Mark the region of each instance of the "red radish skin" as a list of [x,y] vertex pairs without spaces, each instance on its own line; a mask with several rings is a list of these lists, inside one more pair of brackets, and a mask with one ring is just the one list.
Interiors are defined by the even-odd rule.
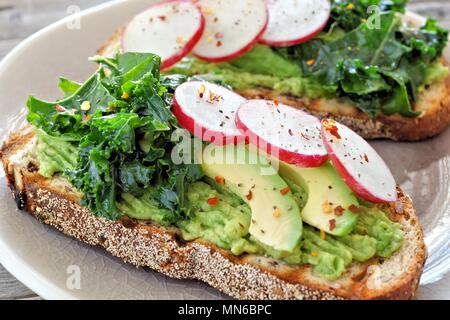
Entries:
[[[198,12],[199,25],[197,30],[192,34],[174,54],[167,57],[162,57],[161,68],[161,72],[169,68],[179,62],[183,58],[191,52],[201,38],[204,32],[205,28],[205,18],[201,12],[200,8],[195,2],[191,2],[184,0],[169,0],[161,2],[152,5],[134,17],[127,25],[123,33],[121,40],[121,47],[124,52],[136,50],[127,50],[125,38],[132,22],[141,14],[156,7],[166,5],[176,5],[189,3],[189,5],[192,5]],[[156,53],[158,52],[153,52],[145,51],[151,53]]]
[[[236,124],[246,138],[246,141],[255,145],[263,151],[285,162],[306,168],[311,167],[321,167],[327,160],[328,156],[320,135],[320,120],[297,109],[281,104],[265,100],[250,100],[239,108],[236,118]],[[258,128],[253,124],[249,122],[262,120],[255,111],[260,107],[264,108],[285,109],[291,116],[290,118],[298,117],[304,120],[304,124],[300,119],[292,129],[284,128],[284,130],[292,130],[292,135],[296,135],[294,140],[298,143],[297,150],[289,150],[278,143],[270,142],[273,137],[266,137],[264,131],[266,126],[274,125],[279,119],[272,118],[270,124],[265,124]],[[243,115],[243,108],[253,109],[253,114]],[[308,153],[307,149],[314,148],[314,153]],[[302,130],[302,134],[298,134],[298,130]],[[281,135],[277,140],[284,138]],[[282,110],[280,113],[276,114],[283,114]],[[262,131],[257,132],[259,128]],[[308,130],[306,134],[304,130]]]
[[[269,18],[269,22],[266,31],[262,36],[259,42],[268,46],[281,47],[291,46],[306,42],[321,32],[327,24],[331,11],[331,7],[328,0],[309,0],[305,1],[291,0],[268,0]],[[307,25],[302,27],[303,19],[314,19],[315,17],[317,21],[309,21]],[[315,26],[312,30],[305,31],[304,29],[310,26]],[[307,9],[310,11],[307,17],[302,17],[301,14],[307,14]],[[303,8],[298,5],[309,6],[308,8]]]
[[[191,81],[178,87],[174,95],[172,111],[181,126],[199,139],[219,145],[229,144],[231,143],[236,144],[244,141],[245,138],[241,135],[235,124],[235,114],[240,104],[246,101],[246,99],[231,91],[223,87],[211,83],[196,81]],[[221,100],[213,103],[205,101],[210,92],[216,93],[220,92]],[[203,97],[197,96],[198,91],[203,84],[205,90]],[[186,92],[195,93],[195,95],[186,96]],[[228,124],[225,126],[219,124]]]
[[[226,41],[236,41],[236,39],[232,37],[227,38],[225,33],[228,28],[229,31],[229,27],[224,27],[223,30],[219,30],[209,31],[207,26],[210,24],[214,24],[214,17],[212,23],[207,17],[211,14],[207,14],[205,29],[205,32],[202,39],[199,40],[199,42],[192,52],[194,56],[205,61],[214,63],[225,62],[236,58],[246,53],[252,49],[259,41],[261,37],[265,32],[268,25],[269,19],[268,20],[269,15],[266,5],[265,8],[265,16],[263,17],[264,21],[259,30],[253,37],[252,39],[246,41],[246,43],[236,50],[230,53],[219,55],[221,56],[213,56],[205,54],[202,49],[199,48],[202,41],[207,41],[209,37],[214,40],[210,45],[212,46],[218,43],[219,40],[222,43]],[[202,3],[208,2],[208,0],[200,0],[196,2],[202,5]],[[223,36],[218,39],[215,39],[215,35],[220,34]],[[225,35],[225,39],[221,38]],[[220,21],[220,18],[215,17]],[[266,1],[260,0],[264,3]],[[236,2],[232,3],[235,4]]]
[[317,30],[306,36],[298,39],[287,41],[269,41],[262,38],[259,41],[259,43],[269,46],[276,47],[287,47],[297,45],[308,41],[313,38],[317,35],[322,32],[322,31],[325,27],[329,21],[325,21]]
[[[395,181],[390,171],[385,163],[372,147],[354,132],[333,120],[327,119],[322,121],[322,134],[323,140],[331,161],[336,170],[353,192],[363,199],[375,203],[392,203],[398,200]],[[369,182],[365,187],[358,174],[363,176],[364,172],[356,173],[355,169],[349,168],[349,164],[345,165],[343,159],[347,158],[357,162],[369,165],[372,161],[378,163],[380,167],[375,174],[385,177],[384,188],[387,189],[383,192],[384,196],[381,196],[379,191],[369,190],[379,184],[374,181],[371,186]],[[346,143],[342,141],[347,141],[348,145],[353,147],[364,142],[363,147],[368,148],[360,151],[365,155],[357,155],[352,153],[349,146],[348,156],[337,155],[335,143]],[[351,132],[350,136],[347,132]]]

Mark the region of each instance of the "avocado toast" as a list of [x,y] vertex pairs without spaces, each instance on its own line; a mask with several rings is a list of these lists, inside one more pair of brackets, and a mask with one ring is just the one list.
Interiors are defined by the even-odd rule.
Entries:
[[[450,80],[447,63],[443,57],[443,51],[447,43],[448,32],[431,19],[427,19],[405,11],[406,1],[394,1],[336,0],[331,2],[329,19],[322,30],[306,41],[293,45],[283,46],[267,44],[262,40],[252,46],[250,51],[220,62],[199,58],[194,46],[193,53],[163,71],[169,74],[197,75],[207,80],[218,81],[231,87],[245,97],[250,99],[265,98],[279,101],[306,111],[320,118],[332,118],[347,125],[367,139],[383,138],[399,141],[418,141],[437,135],[446,129],[450,123]],[[221,13],[210,9],[212,1],[198,1],[204,7],[206,23],[205,35],[199,42],[205,41],[213,45],[225,46],[227,40],[223,30],[208,31],[208,20],[221,19]],[[121,45],[127,27],[118,30],[98,52],[102,55],[114,54],[124,49]],[[311,21],[315,18],[305,17]]]
[[[28,104],[30,126],[15,134],[3,145],[1,155],[7,178],[19,208],[27,210],[38,219],[85,243],[102,246],[110,253],[136,266],[147,267],[177,278],[202,280],[234,298],[249,299],[405,299],[412,297],[418,285],[426,254],[421,228],[410,199],[397,189],[388,202],[379,203],[363,200],[337,170],[332,157],[322,156],[320,163],[303,167],[281,160],[278,171],[263,175],[259,174],[262,169],[273,170],[275,159],[264,157],[255,163],[179,162],[173,157],[180,135],[200,147],[204,161],[228,147],[234,153],[249,156],[261,147],[257,144],[233,143],[226,145],[210,144],[207,140],[201,141],[180,128],[184,124],[169,110],[175,99],[186,113],[185,101],[176,92],[191,85],[199,85],[190,97],[211,107],[205,113],[224,109],[232,92],[219,94],[216,84],[190,82],[183,76],[159,76],[160,59],[155,55],[126,53],[113,58],[96,57],[100,69],[82,85],[62,78],[60,86],[66,97],[56,102],[49,102],[30,97]],[[292,112],[306,121],[317,121],[294,109],[274,103],[266,106],[282,112]],[[366,166],[377,161],[368,148]],[[301,129],[307,122],[301,122],[293,131]],[[381,170],[379,175],[389,177],[390,173]],[[245,123],[245,114],[240,114],[240,122]],[[305,135],[304,140],[315,140]]]

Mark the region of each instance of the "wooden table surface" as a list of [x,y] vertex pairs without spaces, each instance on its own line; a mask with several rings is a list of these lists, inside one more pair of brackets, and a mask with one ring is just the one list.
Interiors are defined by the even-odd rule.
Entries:
[[[103,3],[109,0],[0,0],[0,60],[13,48],[20,42],[28,36],[47,25],[68,15],[68,7],[73,5],[78,6],[83,9]],[[40,299],[37,295],[23,285],[11,275],[0,265],[0,299]],[[450,27],[450,11],[450,6],[445,7],[433,4],[431,5],[426,4],[429,0],[417,0],[411,2],[424,2],[423,6],[418,7],[420,13],[432,15],[439,19],[448,27]],[[431,292],[435,290],[434,286],[426,287],[426,291]],[[443,0],[440,2],[448,4],[449,0]],[[448,276],[445,283],[450,283]]]

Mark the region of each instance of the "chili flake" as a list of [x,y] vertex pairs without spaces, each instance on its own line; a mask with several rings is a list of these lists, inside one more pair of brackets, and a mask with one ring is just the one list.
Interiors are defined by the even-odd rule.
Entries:
[[367,154],[364,154],[364,159],[368,164],[369,160]]
[[162,21],[165,21],[166,20],[166,16],[162,15],[157,17]]
[[324,127],[330,134],[338,139],[341,139],[341,137],[338,132],[338,128],[335,126],[335,122],[332,120],[329,119],[323,122]]
[[312,253],[311,251],[311,256],[316,257],[318,256],[318,253],[314,251]]
[[92,115],[88,115],[84,117],[83,116],[82,123],[85,123],[89,121],[92,117]]
[[351,2],[350,4],[348,4],[346,8],[350,10],[351,10],[355,7],[354,6]]
[[65,112],[66,110],[65,108],[58,104],[55,106],[55,110],[58,112]]
[[203,84],[199,87],[198,91],[199,97],[202,98],[203,98],[203,96],[206,90],[206,88],[204,84]]
[[220,102],[218,101],[222,100],[222,97],[221,96],[214,93],[210,91],[208,102],[212,103],[215,102]]
[[340,205],[334,208],[334,212],[336,216],[342,216],[344,211],[346,210],[341,206]]
[[217,205],[219,201],[218,197],[212,197],[208,199],[207,202],[210,206],[215,206]]
[[214,11],[210,8],[202,6],[201,10],[204,15],[213,15],[214,13]]
[[214,35],[216,39],[220,39],[224,37],[223,33],[219,32],[216,32],[218,33],[214,33],[216,34]]
[[219,185],[223,185],[225,182],[225,180],[223,176],[216,176],[215,179],[216,183],[221,184]]
[[314,64],[315,64],[315,60],[313,59],[308,60],[306,63],[308,63],[306,64],[310,66]]
[[354,213],[361,213],[362,211],[362,209],[352,204],[353,205],[350,205],[348,209],[350,209],[348,210]]
[[248,194],[246,196],[247,200],[251,201],[253,197],[253,194],[251,190],[249,190]]
[[336,225],[336,221],[335,219],[331,219],[330,221],[329,219],[329,225],[330,231],[333,231],[335,229]]
[[287,187],[282,189],[281,188],[280,192],[283,196],[288,194],[291,190],[289,187]]

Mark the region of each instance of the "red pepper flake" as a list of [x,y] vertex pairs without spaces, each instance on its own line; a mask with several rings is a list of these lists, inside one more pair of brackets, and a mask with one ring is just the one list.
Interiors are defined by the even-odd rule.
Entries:
[[279,101],[275,99],[273,102],[276,107],[280,106],[279,105]]
[[287,187],[282,189],[281,188],[280,192],[283,196],[288,194],[291,190],[289,187]]
[[88,115],[86,116],[82,119],[82,123],[87,123],[90,119],[91,121],[92,116],[93,115]]
[[219,201],[218,197],[212,197],[208,199],[207,202],[210,206],[215,206],[217,205]]
[[290,136],[293,136],[294,135],[291,129],[288,129],[288,132]]
[[157,17],[162,21],[166,21],[166,16],[162,15]]
[[342,216],[344,211],[346,210],[341,206],[340,205],[334,208],[334,212],[336,216]]
[[338,128],[337,127],[333,125],[331,128],[327,129],[330,133],[332,135],[338,139],[341,139],[341,137],[338,132]]
[[218,185],[223,185],[225,182],[225,180],[223,176],[216,176],[215,179],[216,183],[220,184]]
[[216,44],[217,47],[221,47],[222,46],[222,42],[221,41],[217,41]]
[[331,219],[330,221],[329,219],[329,227],[330,231],[333,231],[335,229],[336,225],[336,221],[335,219]]
[[330,134],[338,139],[341,139],[341,137],[338,132],[338,128],[335,125],[333,120],[327,120],[323,122],[323,124],[325,128]]
[[218,33],[214,33],[216,34],[214,35],[216,39],[220,39],[224,37],[223,33],[219,32],[216,32]]
[[361,213],[362,211],[362,209],[352,204],[353,205],[350,205],[348,209],[350,209],[348,210],[354,213]]
[[253,196],[253,194],[251,190],[249,190],[248,194],[246,196],[247,200],[250,201],[252,200]]
[[58,112],[65,112],[66,110],[65,108],[58,104],[55,106],[55,110]]
[[364,154],[364,159],[368,164],[369,160],[367,154]]

